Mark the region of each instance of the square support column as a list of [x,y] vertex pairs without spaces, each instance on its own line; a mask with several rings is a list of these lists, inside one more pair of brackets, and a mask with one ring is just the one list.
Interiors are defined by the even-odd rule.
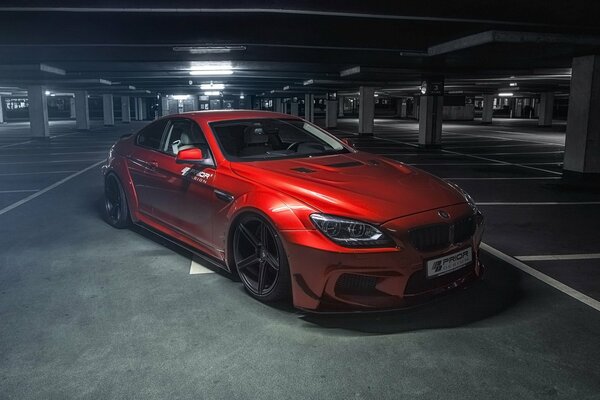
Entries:
[[291,108],[290,112],[292,116],[298,116],[299,114],[299,106],[298,102],[294,102],[292,101],[291,105],[290,109]]
[[540,95],[539,113],[538,126],[552,126],[553,111],[554,101],[554,93],[550,92],[547,92]]
[[49,132],[48,114],[47,105],[47,98],[45,94],[45,88],[41,86],[30,86],[28,89],[28,94],[29,114],[31,135],[35,137],[49,137]]
[[564,169],[571,172],[600,174],[600,111],[600,64],[600,55],[574,57],[572,64],[572,74],[570,92],[567,124]]
[[137,107],[137,120],[142,121],[146,119],[146,115],[145,98],[136,98]]
[[70,119],[75,119],[76,117],[76,112],[75,99],[76,98],[72,97],[69,99],[70,105]]
[[130,99],[129,96],[121,96],[121,110],[122,122],[125,123],[130,123],[131,121]]
[[77,130],[90,130],[89,112],[88,101],[88,96],[87,91],[75,91],[76,125]]
[[282,99],[280,98],[276,98],[274,99],[273,100],[274,110],[275,112],[282,113],[283,111],[282,103]]
[[328,128],[335,128],[337,125],[337,115],[338,101],[334,100],[327,100],[326,103],[326,114],[325,127]]
[[492,123],[493,113],[493,109],[494,95],[490,94],[485,94],[483,97],[482,124],[490,124]]
[[359,90],[359,116],[358,131],[359,135],[373,135],[374,118],[374,99],[375,89],[372,87],[367,87],[361,86]]
[[442,120],[443,112],[443,96],[420,96],[419,119],[419,145],[426,147],[433,147],[441,145]]
[[4,104],[2,97],[0,95],[0,124],[5,122],[4,117],[4,108],[3,104]]
[[306,94],[305,97],[305,119],[309,121],[310,122],[314,122],[314,95],[312,94]]
[[161,98],[161,116],[166,116],[170,114],[169,101],[169,99],[165,96]]
[[114,126],[114,103],[112,94],[102,94],[103,104],[103,117],[105,126]]
[[342,96],[338,96],[338,116],[339,118],[344,117],[344,97]]

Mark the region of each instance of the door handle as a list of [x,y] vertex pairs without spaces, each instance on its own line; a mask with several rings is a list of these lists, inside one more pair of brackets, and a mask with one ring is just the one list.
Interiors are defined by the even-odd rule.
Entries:
[[149,161],[148,163],[147,161],[148,168],[151,169],[157,169],[159,165],[157,161]]

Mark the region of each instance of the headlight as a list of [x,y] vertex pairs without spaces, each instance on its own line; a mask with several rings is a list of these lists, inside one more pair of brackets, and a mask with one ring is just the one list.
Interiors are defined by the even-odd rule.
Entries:
[[327,215],[321,214],[312,214],[310,217],[315,226],[324,234],[333,241],[343,246],[350,247],[393,247],[395,243],[376,227],[366,223],[354,220]]

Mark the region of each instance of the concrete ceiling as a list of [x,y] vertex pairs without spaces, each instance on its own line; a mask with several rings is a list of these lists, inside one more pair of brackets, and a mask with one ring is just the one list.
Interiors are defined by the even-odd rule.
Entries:
[[[461,1],[380,2],[346,1],[309,2],[305,1],[205,1],[200,4],[196,1],[86,1],[18,1],[4,0],[0,6],[0,91],[37,84],[60,91],[86,88],[93,92],[149,94],[200,93],[199,83],[226,83],[225,93],[284,95],[309,92],[352,91],[361,85],[372,85],[391,95],[409,95],[416,91],[422,76],[444,75],[448,91],[480,94],[510,88],[515,92],[530,93],[551,90],[568,93],[572,57],[600,52],[600,3],[585,1],[505,1],[501,2]],[[229,67],[232,75],[191,76],[189,71],[195,68]]]

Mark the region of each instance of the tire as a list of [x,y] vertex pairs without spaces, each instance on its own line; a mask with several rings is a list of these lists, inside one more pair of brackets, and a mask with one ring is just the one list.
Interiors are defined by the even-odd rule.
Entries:
[[264,302],[271,302],[287,300],[291,297],[291,283],[288,259],[282,244],[280,236],[276,229],[268,220],[256,214],[246,214],[240,218],[234,229],[233,238],[233,248],[234,264],[240,279],[244,285],[246,290],[251,296]]
[[131,221],[126,196],[123,188],[118,177],[113,173],[109,173],[105,179],[105,186],[104,191],[105,195],[104,204],[104,212],[106,221],[112,226],[119,229],[123,229],[128,227],[131,225]]

